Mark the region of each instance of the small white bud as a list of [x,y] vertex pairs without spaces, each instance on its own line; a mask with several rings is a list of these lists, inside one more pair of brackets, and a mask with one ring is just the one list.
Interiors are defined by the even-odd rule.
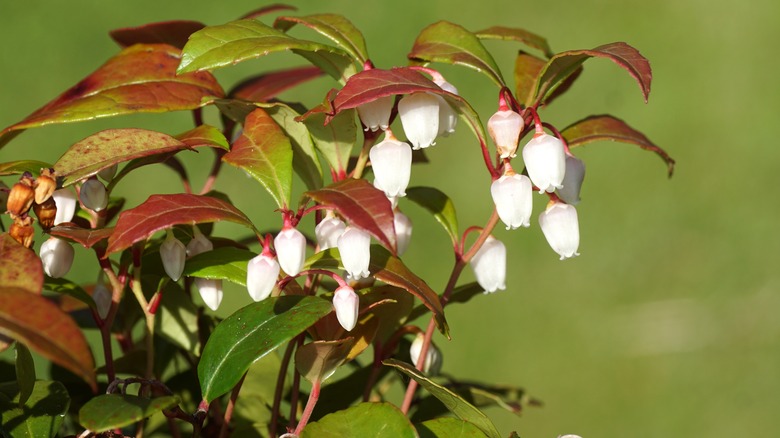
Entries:
[[565,164],[565,175],[562,184],[564,185],[557,190],[558,197],[568,204],[573,205],[577,205],[580,201],[580,191],[585,175],[585,166],[583,161],[572,155],[566,155]]
[[395,100],[395,95],[380,98],[357,107],[357,111],[360,119],[367,130],[376,131],[379,129],[386,130],[389,125],[389,120]]
[[190,258],[196,255],[209,251],[213,250],[213,244],[200,230],[197,226],[193,226],[194,235],[186,247],[186,254],[188,258]]
[[222,280],[216,279],[209,279],[197,277],[195,279],[195,284],[204,303],[211,309],[215,311],[217,310],[223,298]]
[[[442,366],[442,357],[441,353],[432,341],[427,351],[425,363],[423,367],[423,372],[430,376],[435,376],[439,374]],[[420,355],[424,341],[424,333],[418,333],[411,345],[410,350],[410,356],[415,367],[418,366]]]
[[115,164],[111,166],[103,169],[98,172],[97,175],[102,179],[108,183],[110,183],[115,175],[117,171],[118,167],[117,164]]
[[374,184],[376,188],[385,192],[386,196],[391,197],[401,197],[406,196],[405,190],[409,184],[411,171],[412,159],[412,151],[408,143],[397,141],[389,130],[388,133],[383,141],[373,146],[370,150],[369,155],[373,172],[375,177]]
[[407,138],[415,150],[428,147],[435,144],[435,140],[439,130],[439,102],[438,97],[428,93],[412,93],[414,94],[404,96],[399,102],[398,107],[398,112],[401,119],[402,125]]
[[87,208],[96,212],[98,212],[106,208],[108,202],[108,198],[105,186],[99,181],[93,178],[94,179],[89,179],[82,184],[79,197],[83,205]]
[[399,256],[405,253],[408,248],[411,238],[413,225],[411,220],[406,215],[395,209],[394,216],[394,225],[396,236],[397,253]]
[[95,286],[92,293],[92,297],[96,307],[97,312],[101,319],[105,319],[107,316],[111,307],[112,301],[112,296],[111,292],[102,282],[98,282]]
[[67,274],[71,267],[73,262],[75,253],[73,248],[67,241],[52,237],[41,245],[39,252],[44,272],[49,276],[53,278],[60,278]]
[[[445,98],[440,95],[437,95],[439,102],[439,126],[438,135],[447,136],[454,132],[457,125],[458,118],[458,114]],[[456,87],[444,80],[433,79],[435,83],[444,90],[456,95],[458,95],[458,91]]]
[[522,151],[523,159],[531,181],[539,188],[539,193],[547,192],[551,193],[557,189],[561,188],[565,173],[565,157],[564,146],[560,139],[546,134],[537,134],[526,144]]
[[294,227],[286,227],[274,238],[274,247],[276,251],[278,262],[286,274],[292,276],[296,275],[301,271],[305,261],[305,256],[306,240],[304,235]]
[[57,209],[54,222],[55,226],[62,223],[70,222],[74,216],[78,199],[75,193],[71,190],[67,188],[62,188],[64,189],[56,190],[52,195]]
[[178,281],[181,277],[185,266],[186,252],[186,248],[184,244],[175,237],[172,231],[170,229],[166,230],[167,236],[160,247],[160,254],[164,270],[173,281]]
[[488,236],[482,246],[470,261],[470,265],[475,275],[478,284],[487,292],[492,292],[505,289],[506,267],[506,248],[504,244],[492,236]]
[[578,215],[575,207],[571,205],[560,202],[551,202],[547,207],[545,211],[540,214],[539,219],[539,223],[545,237],[552,249],[561,256],[560,260],[578,256],[579,236]]
[[489,133],[496,146],[501,158],[515,157],[520,134],[524,126],[524,120],[518,113],[507,109],[498,111],[491,116],[487,124]]
[[366,232],[356,227],[348,226],[339,238],[337,243],[342,263],[348,275],[348,279],[357,280],[368,277],[370,274],[369,268],[370,258],[370,235]]
[[263,253],[253,258],[248,262],[246,283],[249,295],[256,302],[263,300],[269,296],[273,290],[278,278],[280,271],[280,266],[276,259],[270,255]]
[[508,230],[515,229],[519,227],[529,227],[533,205],[532,196],[532,185],[530,180],[527,176],[515,173],[512,171],[506,173],[491,184],[491,194],[496,207],[497,212],[500,218],[506,225]]
[[338,288],[336,290],[333,297],[333,306],[335,310],[337,318],[341,326],[347,331],[351,331],[356,325],[359,313],[359,296],[357,295],[352,287],[346,285]]
[[315,227],[315,233],[320,251],[336,247],[338,239],[346,228],[346,224],[329,211],[328,215]]

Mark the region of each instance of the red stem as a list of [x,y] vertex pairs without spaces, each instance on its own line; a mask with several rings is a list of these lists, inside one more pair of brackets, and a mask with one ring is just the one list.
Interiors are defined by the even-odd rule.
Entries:
[[309,395],[306,406],[302,414],[301,419],[296,428],[294,433],[299,436],[306,425],[309,419],[318,400],[320,394],[321,384],[321,380],[315,380],[312,385],[311,393]]
[[295,341],[291,341],[285,350],[280,367],[275,390],[272,411],[272,416],[269,425],[269,436],[273,437],[277,436],[277,426],[280,410],[283,389],[286,378],[288,365],[291,359],[293,350],[295,345]]

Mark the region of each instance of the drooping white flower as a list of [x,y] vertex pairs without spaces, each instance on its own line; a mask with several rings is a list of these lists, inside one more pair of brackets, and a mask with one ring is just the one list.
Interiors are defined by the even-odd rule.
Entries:
[[568,204],[573,205],[577,205],[580,201],[580,191],[585,175],[585,166],[583,161],[568,153],[565,160],[565,175],[562,183],[563,187],[557,189],[558,197]]
[[482,246],[470,261],[470,265],[475,275],[478,284],[484,289],[486,293],[505,289],[506,267],[506,248],[504,244],[492,236],[488,236]]
[[107,182],[110,183],[115,175],[118,167],[117,164],[113,164],[115,165],[110,166],[99,171],[97,175],[102,179]]
[[112,301],[112,296],[111,292],[102,281],[98,281],[93,290],[92,294],[92,298],[95,303],[97,312],[101,319],[105,319],[107,316],[111,307]]
[[248,262],[247,271],[247,278],[246,282],[249,295],[257,302],[263,300],[269,296],[273,290],[278,278],[280,271],[280,266],[276,259],[269,252],[265,252],[253,258]]
[[493,182],[491,186],[491,194],[499,217],[506,225],[508,230],[515,229],[522,226],[525,227],[530,227],[530,218],[533,206],[532,195],[532,185],[530,180],[527,176],[515,173],[510,167],[501,177]]
[[193,238],[188,243],[186,247],[186,254],[188,258],[190,258],[196,255],[209,251],[213,250],[213,244],[200,230],[198,226],[193,226],[193,230],[194,234]]
[[98,212],[106,208],[108,202],[108,198],[105,186],[101,182],[94,178],[91,178],[84,182],[81,187],[79,195],[82,204],[87,208],[96,212]]
[[196,277],[195,280],[195,284],[204,303],[212,310],[217,310],[223,298],[222,280],[218,279],[211,279]]
[[496,146],[501,158],[515,157],[520,134],[524,126],[524,120],[518,113],[508,109],[498,111],[491,116],[487,124],[489,133]]
[[60,278],[67,274],[71,267],[73,262],[75,253],[73,247],[66,241],[55,237],[51,237],[41,245],[39,252],[43,267],[44,272],[49,276],[53,278]]
[[435,140],[439,130],[439,101],[436,96],[428,93],[412,93],[414,94],[404,96],[399,102],[398,107],[398,112],[401,119],[402,125],[407,138],[415,150],[428,147],[435,144]]
[[167,235],[160,247],[160,254],[164,270],[173,281],[177,281],[181,278],[185,265],[186,253],[186,248],[184,244],[174,236],[173,232],[169,228],[165,231]]
[[544,133],[542,134],[537,134],[527,143],[523,149],[522,154],[530,179],[539,189],[539,193],[547,192],[551,193],[557,189],[562,187],[562,183],[565,175],[565,157],[564,146],[561,140],[553,136]]
[[305,261],[305,256],[306,240],[304,235],[294,227],[290,226],[285,226],[274,239],[274,247],[276,251],[279,264],[286,274],[292,276],[297,275],[301,271]]
[[[439,112],[439,126],[438,135],[448,136],[455,131],[458,119],[458,114],[445,98],[439,95],[437,95],[440,107]],[[434,78],[433,82],[437,84],[440,88],[453,94],[458,95],[458,91],[457,88],[442,78]]]
[[361,229],[349,225],[338,239],[337,243],[342,263],[350,279],[356,280],[370,276],[369,268],[370,258],[370,235]]
[[75,193],[71,190],[67,188],[62,188],[64,189],[57,190],[51,195],[54,200],[57,208],[54,223],[55,226],[59,224],[71,221],[75,213],[77,203],[78,199]]
[[346,228],[346,224],[334,215],[332,211],[328,211],[326,216],[315,228],[315,234],[320,251],[335,247],[337,246],[337,241]]
[[395,99],[395,95],[389,95],[358,106],[357,111],[360,119],[367,130],[376,131],[379,129],[386,130],[389,125],[389,121]]
[[404,214],[398,210],[394,210],[394,224],[396,236],[397,253],[399,256],[406,252],[411,239],[413,225],[411,220]]
[[371,148],[369,153],[372,169],[375,177],[374,184],[376,188],[385,192],[386,196],[391,197],[402,197],[406,195],[405,190],[409,184],[411,172],[412,158],[412,151],[410,147],[407,143],[398,141],[388,129],[385,139]]
[[574,206],[560,202],[551,202],[547,207],[545,211],[540,214],[539,219],[539,223],[545,237],[552,249],[561,256],[560,260],[578,256],[579,236],[579,229],[577,212]]
[[[432,341],[427,351],[425,363],[423,367],[423,372],[429,376],[435,376],[439,374],[443,362],[441,353]],[[418,366],[420,355],[424,341],[424,333],[418,333],[411,345],[410,350],[410,356],[415,367]]]
[[359,297],[355,292],[353,288],[347,285],[344,285],[336,289],[333,298],[333,306],[335,310],[337,318],[341,326],[347,331],[351,331],[356,325],[359,313]]

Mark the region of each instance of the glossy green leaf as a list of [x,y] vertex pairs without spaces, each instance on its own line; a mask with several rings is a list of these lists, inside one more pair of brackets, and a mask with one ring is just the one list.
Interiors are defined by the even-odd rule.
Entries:
[[296,349],[295,358],[295,366],[297,371],[307,380],[311,382],[322,382],[329,378],[346,359],[356,340],[352,337],[339,340],[329,341],[317,340],[301,346]]
[[54,381],[36,381],[28,399],[24,402],[21,401],[19,389],[14,382],[0,384],[0,436],[18,438],[42,438],[59,436],[60,428],[70,405],[70,397],[62,383]]
[[351,152],[357,140],[357,126],[355,122],[355,110],[346,110],[330,119],[326,126],[325,122],[326,118],[325,114],[313,114],[307,117],[304,121],[308,128],[315,145],[332,169],[337,172],[346,172]]
[[361,403],[353,407],[327,415],[316,422],[309,423],[302,431],[301,438],[363,438],[367,437],[378,438],[416,438],[417,434],[414,428],[404,414],[396,407],[389,403]]
[[659,156],[667,166],[669,178],[673,173],[675,162],[664,150],[653,143],[642,133],[632,128],[622,120],[609,115],[598,115],[588,117],[572,124],[563,130],[561,134],[567,141],[570,148],[579,147],[597,141],[610,141],[636,145],[645,150],[653,152]]
[[283,130],[292,144],[293,156],[293,168],[309,190],[315,190],[323,187],[323,175],[321,165],[310,134],[305,124],[296,120],[301,115],[285,104],[278,103],[264,105],[259,104]]
[[44,290],[54,292],[58,294],[70,296],[84,303],[94,310],[97,311],[95,303],[91,296],[79,285],[69,280],[62,278],[56,278],[46,277],[43,287]]
[[262,184],[265,189],[272,195],[279,208],[289,208],[292,184],[293,152],[291,142],[279,126],[263,109],[257,108],[246,117],[242,134],[233,144],[230,152],[223,156],[223,161],[246,172]]
[[175,136],[175,138],[191,148],[202,146],[205,146],[227,150],[230,148],[229,144],[223,133],[215,127],[207,124],[202,124],[195,128]]
[[82,332],[70,316],[59,309],[56,304],[41,296],[17,287],[0,286],[0,333],[24,343],[28,347],[50,360],[66,368],[83,379],[95,389],[94,363],[91,352]]
[[161,304],[155,316],[155,332],[177,346],[197,356],[200,352],[199,347],[198,309],[190,298],[177,283],[170,281],[162,288]]
[[25,404],[33,391],[36,379],[35,365],[31,354],[28,348],[20,342],[15,342],[15,360],[16,382],[19,389],[19,404]]
[[515,98],[526,107],[532,106],[535,98],[537,81],[547,63],[543,60],[520,50],[515,60],[514,76],[515,84]]
[[510,41],[516,41],[543,52],[548,58],[554,56],[546,39],[539,35],[523,29],[500,26],[494,26],[474,33],[479,39],[492,39]]
[[416,426],[420,438],[485,438],[486,436],[478,427],[473,424],[463,420],[449,417],[443,417],[426,421]]
[[0,176],[14,175],[29,172],[35,175],[39,174],[42,168],[52,168],[50,164],[44,162],[33,160],[21,160],[3,163],[0,163]]
[[430,187],[412,187],[407,189],[407,199],[419,205],[429,211],[442,226],[449,235],[453,245],[457,245],[460,238],[458,228],[457,216],[455,210],[454,204],[448,196],[436,188]]
[[300,24],[310,28],[331,40],[357,60],[361,64],[368,60],[368,53],[363,35],[351,22],[341,15],[333,14],[317,14],[302,17],[292,16],[279,17],[275,20],[274,27],[285,32],[297,24]]
[[502,75],[494,59],[482,44],[475,34],[456,24],[445,21],[440,21],[425,28],[418,36],[408,57],[413,60],[421,62],[438,62],[450,64],[463,65],[485,74],[500,87],[505,85]]
[[32,293],[40,293],[43,283],[44,276],[42,264],[40,259],[36,253],[20,244],[5,232],[0,235],[0,284],[4,287],[15,287],[20,288]]
[[440,400],[452,413],[462,420],[470,422],[476,426],[490,438],[500,438],[500,435],[495,427],[488,417],[478,409],[454,392],[434,382],[411,365],[404,362],[393,359],[386,359],[383,363],[396,369],[416,381],[434,396]]
[[246,287],[247,265],[248,261],[257,255],[253,252],[233,247],[221,247],[210,251],[199,254],[187,260],[183,274],[185,276],[226,280]]
[[125,49],[83,80],[20,122],[0,131],[0,148],[21,130],[51,124],[76,122],[118,115],[142,112],[160,112],[195,109],[207,104],[214,98],[222,97],[224,93],[214,77],[209,72],[202,72],[176,75],[176,70],[181,58],[180,50],[166,44],[138,44]]
[[127,394],[122,395],[116,394],[104,394],[91,399],[79,410],[79,423],[84,427],[95,433],[104,432],[130,425],[164,410],[176,406],[179,402],[179,398],[175,396],[164,396],[151,399]]
[[204,399],[208,402],[228,392],[235,386],[251,364],[290,340],[305,330],[315,322],[332,311],[332,304],[327,300],[313,296],[281,296],[271,298],[245,306],[224,320],[217,326],[204,347],[198,367],[198,374]]

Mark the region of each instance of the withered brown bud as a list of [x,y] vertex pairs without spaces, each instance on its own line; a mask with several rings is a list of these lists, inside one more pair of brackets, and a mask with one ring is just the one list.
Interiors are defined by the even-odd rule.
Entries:
[[32,217],[26,216],[23,218],[15,218],[13,223],[10,228],[9,232],[10,236],[16,240],[19,243],[28,248],[32,246],[34,234],[34,229],[32,225]]
[[35,192],[35,203],[42,204],[51,197],[57,186],[56,180],[53,169],[42,169],[40,176],[36,179],[34,184]]
[[8,198],[7,205],[8,212],[15,216],[20,216],[28,212],[31,207],[35,197],[35,193],[32,184],[32,179],[24,177],[12,187]]
[[50,197],[42,203],[35,203],[33,206],[33,210],[38,219],[41,227],[45,230],[50,229],[54,224],[57,211],[56,203],[53,197]]

